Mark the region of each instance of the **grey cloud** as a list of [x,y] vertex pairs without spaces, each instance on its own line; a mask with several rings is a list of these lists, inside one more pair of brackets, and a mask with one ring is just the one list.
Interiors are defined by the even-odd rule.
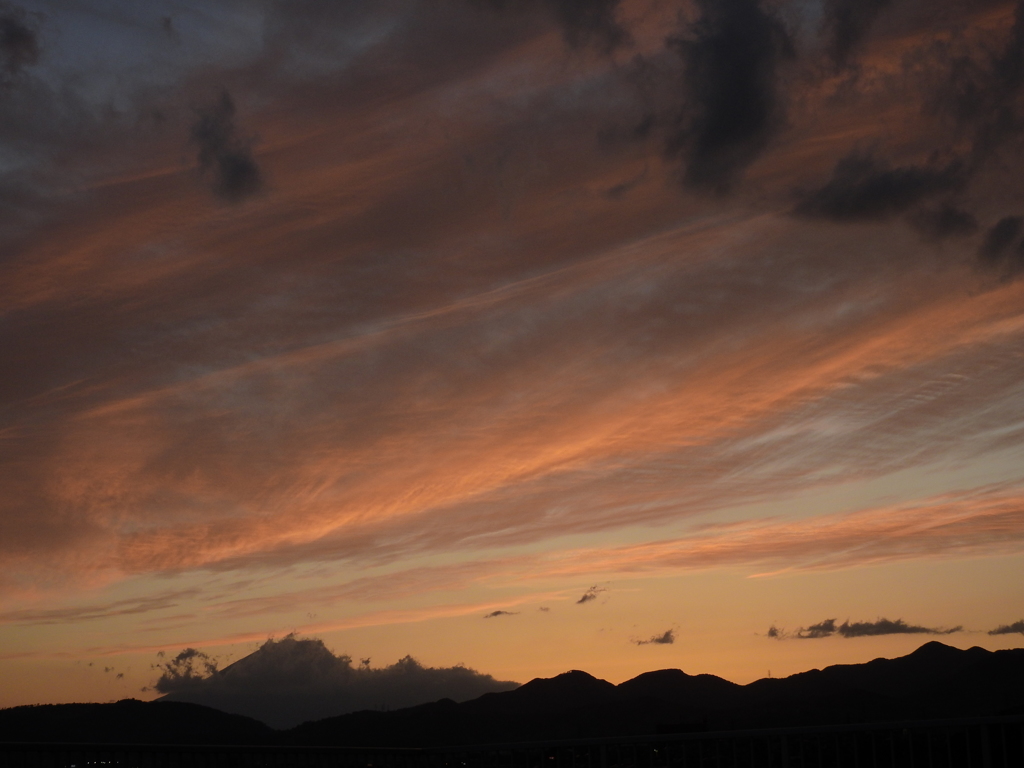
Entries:
[[948,629],[922,627],[924,626],[909,625],[901,619],[893,621],[883,618],[873,622],[845,622],[837,629],[840,635],[847,638],[856,637],[902,634],[922,634],[945,635],[952,634],[962,631],[963,627],[959,625]]
[[1024,635],[1024,618],[1011,624],[1005,625],[1001,625],[992,630],[988,631],[988,634],[992,636],[1007,634],[1020,634]]
[[780,122],[782,109],[777,74],[780,63],[792,55],[791,39],[782,24],[754,0],[697,0],[701,16],[688,34],[670,39],[668,44],[683,60],[685,67],[685,98],[668,143],[669,155],[682,156],[686,165],[684,179],[689,186],[726,192],[741,173],[760,155]]
[[487,619],[496,617],[505,616],[517,615],[519,612],[512,612],[501,610],[496,610],[492,612],[487,614],[483,618]]
[[[387,667],[371,668],[366,663],[355,667],[348,655],[335,655],[318,639],[299,639],[289,636],[277,641],[269,640],[256,652],[218,671],[214,669],[206,674],[163,675],[155,686],[169,700],[193,702],[252,717],[278,728],[291,727],[299,723],[364,709],[405,707],[445,698],[461,701],[475,698],[487,692],[509,690],[518,686],[515,682],[501,681],[463,666],[440,668],[425,667],[409,655]],[[203,654],[190,649],[182,669],[188,672],[206,660]]]
[[200,110],[191,130],[191,141],[199,147],[198,162],[203,170],[212,174],[214,191],[223,198],[234,201],[240,200],[257,192],[262,184],[261,172],[254,159],[249,141],[239,135],[235,122],[235,105],[228,92],[224,91],[214,103]]
[[891,4],[892,0],[825,0],[823,25],[828,36],[828,55],[838,69],[848,65],[852,56],[859,44],[864,38],[878,15]]
[[854,150],[836,164],[830,179],[825,185],[805,195],[795,209],[795,213],[802,216],[843,222],[879,219],[903,212],[927,198],[962,187],[968,179],[967,170],[963,163],[955,160],[942,164],[910,165],[891,167],[868,152]]
[[1001,219],[987,231],[979,251],[979,256],[983,263],[994,265],[1001,261],[1010,247],[1020,234],[1024,221],[1024,217],[1018,216],[1008,216]]
[[785,631],[778,628],[774,624],[769,627],[766,633],[766,636],[773,639],[782,639],[785,635]]
[[[169,660],[158,663],[153,667],[161,671],[160,676],[153,686],[158,691],[165,694],[187,692],[194,689],[203,680],[216,673],[218,669],[218,663],[216,659],[203,652],[193,648],[186,648]],[[161,651],[157,658],[166,658]]]
[[38,60],[40,51],[36,32],[29,25],[26,15],[23,10],[11,7],[4,3],[0,3],[0,70],[0,84],[7,84],[22,71],[24,67],[34,64]]
[[633,642],[637,645],[658,644],[662,645],[667,644],[673,644],[675,641],[674,629],[669,629],[659,635],[654,635],[647,639],[641,640],[634,640]]
[[1014,23],[1001,51],[994,55],[984,46],[980,55],[966,54],[954,57],[949,66],[949,74],[944,79],[931,105],[939,112],[951,115],[961,127],[969,130],[974,164],[981,163],[1024,127],[1017,105],[1018,96],[1024,81],[1024,1],[1016,3]]
[[609,51],[627,41],[628,36],[616,18],[616,12],[621,0],[547,0],[563,29],[566,40],[570,45],[576,47],[593,42]]
[[160,26],[163,32],[173,41],[178,42],[180,38],[174,25],[173,16],[165,16],[161,18]]
[[836,633],[835,619],[828,619],[818,623],[797,631],[796,637],[803,639],[816,639],[830,636]]
[[[607,53],[629,41],[629,35],[618,21],[616,15],[622,0],[541,0],[540,4],[550,12],[561,27],[566,43],[575,48],[593,44]],[[477,0],[478,3],[500,10],[522,9],[526,5],[520,0]]]
[[905,634],[920,634],[943,635],[953,634],[962,631],[963,627],[959,625],[951,628],[932,628],[908,624],[902,619],[892,620],[881,618],[873,622],[853,622],[847,621],[837,627],[834,619],[829,619],[799,630],[795,636],[802,639],[817,639],[837,635],[845,638]]
[[595,600],[600,593],[606,591],[606,589],[595,585],[588,589],[576,602],[576,604],[583,604]]
[[935,208],[926,208],[914,212],[909,216],[908,221],[926,240],[935,241],[968,237],[976,233],[979,228],[978,221],[973,214],[947,203]]

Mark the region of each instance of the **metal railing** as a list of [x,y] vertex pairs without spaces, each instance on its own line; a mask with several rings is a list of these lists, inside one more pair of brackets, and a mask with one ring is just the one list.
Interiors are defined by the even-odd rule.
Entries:
[[0,768],[1024,768],[1024,716],[1009,717],[935,721],[921,721],[808,728],[791,728],[500,744],[437,748],[356,748],[334,747],[52,744],[0,743]]

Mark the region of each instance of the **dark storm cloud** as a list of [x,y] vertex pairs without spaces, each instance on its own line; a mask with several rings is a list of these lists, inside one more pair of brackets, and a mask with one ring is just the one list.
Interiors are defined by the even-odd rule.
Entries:
[[662,645],[669,644],[673,644],[675,640],[674,630],[670,629],[659,635],[654,635],[647,639],[637,640],[632,641],[637,645],[658,644]]
[[685,164],[684,180],[690,186],[726,192],[741,173],[761,154],[782,117],[777,72],[780,63],[793,54],[790,37],[779,20],[761,8],[756,0],[698,0],[700,17],[687,34],[669,40],[668,45],[682,58],[685,68],[685,98],[668,144],[669,155],[683,157]]
[[[256,718],[274,727],[290,727],[299,723],[363,709],[385,707],[398,708],[448,698],[459,701],[475,698],[486,692],[515,689],[518,683],[497,681],[492,677],[463,666],[440,668],[425,667],[409,656],[383,668],[370,668],[368,664],[353,666],[350,656],[333,654],[319,639],[299,639],[289,636],[278,641],[268,640],[258,651],[218,671],[214,668],[205,673],[201,666],[209,660],[202,654],[191,649],[178,655],[188,654],[180,664],[176,659],[160,667],[165,671],[154,687],[170,700],[193,702]],[[196,673],[196,659],[201,667]]]
[[496,610],[492,612],[487,614],[483,618],[487,619],[496,617],[517,615],[519,612],[512,612],[501,610]]
[[909,216],[908,221],[926,240],[939,241],[948,239],[969,237],[977,232],[979,228],[978,220],[972,214],[947,203],[935,208],[925,208],[914,212]]
[[1001,219],[987,231],[979,251],[979,256],[982,262],[993,265],[1001,261],[1010,247],[1020,234],[1024,221],[1024,217],[1016,216],[1008,216]]
[[987,632],[990,636],[1009,634],[1020,634],[1024,635],[1024,619],[1023,619],[1008,625],[1001,625]]
[[258,192],[262,182],[260,170],[254,159],[249,141],[240,136],[234,120],[236,110],[233,100],[225,90],[214,103],[200,110],[191,130],[191,139],[199,148],[198,161],[203,171],[212,173],[214,191],[223,198],[236,201]]
[[0,85],[8,83],[21,72],[24,67],[36,63],[39,57],[39,46],[36,32],[29,26],[24,11],[9,6],[5,3],[0,3],[0,76]]
[[955,160],[943,164],[937,163],[892,167],[875,157],[873,153],[854,150],[837,163],[829,180],[825,185],[805,195],[795,209],[797,215],[843,222],[880,219],[904,212],[927,198],[962,187],[969,177],[964,164]]
[[595,600],[600,593],[606,591],[606,589],[595,585],[588,589],[576,602],[576,604],[583,604]]
[[825,0],[823,23],[828,39],[828,55],[838,69],[848,65],[852,56],[859,44],[865,37],[874,21],[881,11],[891,4],[892,0]]
[[803,639],[818,639],[832,636],[837,634],[845,638],[906,634],[918,634],[947,635],[962,631],[963,627],[959,625],[951,628],[931,628],[908,624],[901,619],[893,620],[882,618],[872,622],[851,622],[847,621],[837,627],[834,619],[829,619],[806,628],[798,630],[795,637]]

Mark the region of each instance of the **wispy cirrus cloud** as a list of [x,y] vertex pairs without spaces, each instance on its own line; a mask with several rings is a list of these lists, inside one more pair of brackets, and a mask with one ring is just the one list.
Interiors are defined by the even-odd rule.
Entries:
[[[636,575],[731,567],[752,575],[1020,552],[1020,453],[1024,284],[1017,278],[1020,206],[1004,193],[1019,177],[1021,11],[1018,3],[941,3],[927,20],[894,3],[827,1],[820,25],[776,2],[697,2],[682,10],[636,2],[399,3],[212,3],[208,13],[121,4],[113,15],[86,2],[39,17],[4,6],[0,140],[12,149],[0,168],[0,349],[0,590],[8,626],[140,618],[146,638],[222,641],[182,629],[198,617],[224,621],[223,637],[253,636],[251,619],[294,615],[295,605],[345,609],[320,623],[335,630],[522,610],[516,628],[530,621],[523,583],[536,601],[578,601],[582,586]],[[934,490],[895,492],[904,502],[847,513],[836,502],[806,519],[750,517],[743,510],[839,488],[874,498],[903,472],[934,478]],[[264,576],[311,566],[331,576],[232,590],[222,575]],[[129,579],[148,597],[106,600],[68,593]],[[202,584],[199,594],[171,594],[165,576]],[[217,193],[245,205],[218,204],[194,168],[197,159]]]
[[106,619],[119,616],[130,616],[165,610],[176,607],[200,594],[201,590],[194,588],[117,601],[105,604],[51,609],[24,609],[0,613],[0,624],[19,624],[38,625],[76,623],[82,621]]
[[[207,620],[281,616],[305,605],[323,610],[336,606],[406,599],[444,592],[456,593],[473,586],[508,588],[518,585],[599,575],[631,578],[693,570],[740,567],[752,575],[838,569],[909,560],[930,560],[1021,552],[1024,546],[1024,494],[1013,488],[997,487],[937,497],[918,504],[876,508],[795,521],[774,518],[697,528],[687,536],[613,548],[570,549],[545,555],[527,554],[427,567],[394,570],[345,582],[302,590],[288,590],[256,597],[238,597],[233,590],[207,590],[204,611]],[[305,623],[307,631],[331,631],[337,628],[423,621],[442,616],[460,616],[484,611],[487,616],[501,616],[516,613],[508,605],[489,603],[440,604],[421,610],[376,610],[339,621]],[[6,623],[74,621],[83,616],[106,616],[164,610],[186,595],[173,594],[161,599],[38,612],[11,612],[0,618]],[[838,623],[830,620],[798,630],[803,637],[869,634],[871,629],[901,629],[900,621]],[[541,602],[555,598],[583,604],[596,600],[606,588],[596,585],[577,598],[571,591],[523,592],[517,603]],[[769,637],[792,636],[776,627]]]

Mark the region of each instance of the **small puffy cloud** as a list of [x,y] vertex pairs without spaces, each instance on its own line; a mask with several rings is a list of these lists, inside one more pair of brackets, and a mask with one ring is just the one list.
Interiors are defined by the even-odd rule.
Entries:
[[978,165],[1020,133],[1022,122],[1019,106],[1019,95],[1024,84],[1024,2],[1017,2],[1013,22],[1001,51],[994,52],[983,46],[970,55],[955,56],[951,61],[948,74],[931,106],[937,111],[951,116],[970,137],[972,162]]
[[637,645],[659,644],[660,645],[673,644],[675,641],[674,629],[669,629],[659,635],[654,635],[647,639],[636,640],[632,641]]
[[424,666],[409,655],[386,667],[371,668],[368,663],[353,665],[351,656],[333,654],[320,639],[304,639],[288,636],[280,640],[269,640],[255,652],[218,671],[214,662],[200,652],[189,648],[170,661],[158,666],[165,672],[154,686],[167,700],[186,701],[256,718],[276,728],[286,728],[305,722],[365,709],[400,708],[448,698],[458,701],[465,701],[493,691],[509,690],[518,686],[516,682],[502,681],[463,666],[434,668]]
[[951,628],[932,628],[908,624],[902,619],[892,620],[881,618],[873,622],[853,622],[847,621],[837,627],[834,619],[828,619],[797,631],[795,637],[802,639],[818,639],[838,635],[845,638],[905,634],[918,634],[947,635],[962,631],[963,627],[959,625]]
[[777,627],[773,623],[766,632],[766,636],[773,639],[782,639],[786,636],[784,630]]
[[[194,648],[186,648],[168,661],[156,664],[155,668],[160,670],[161,674],[153,687],[162,693],[179,693],[189,691],[218,671],[218,664],[217,660]],[[164,654],[160,651],[158,658],[165,658]]]
[[490,613],[486,614],[483,618],[487,619],[496,617],[517,615],[519,612],[512,612],[501,610],[495,610]]
[[489,6],[494,10],[520,12],[524,9],[543,7],[557,22],[561,28],[565,42],[571,47],[576,48],[591,45],[606,53],[610,53],[616,48],[629,41],[630,36],[617,19],[617,12],[622,0],[543,0],[538,4],[530,3],[523,0],[476,0],[481,4]]
[[606,51],[610,51],[627,41],[629,36],[617,20],[616,12],[621,0],[546,0],[562,28],[566,41],[570,46],[577,47],[588,44],[595,44]]
[[987,231],[979,251],[979,256],[983,263],[994,265],[1002,261],[1010,247],[1020,234],[1024,223],[1024,217],[1016,216],[1008,216],[1001,219]]
[[890,4],[892,0],[826,0],[824,5],[823,25],[828,38],[827,46],[829,56],[837,68],[847,67],[856,49],[867,34],[876,17]]
[[927,240],[936,242],[949,239],[969,237],[977,232],[979,228],[978,222],[974,215],[947,203],[937,208],[927,208],[916,211],[909,216],[909,223]]
[[1024,619],[1023,619],[1007,625],[1001,625],[992,630],[988,630],[988,634],[993,636],[1007,634],[1020,634],[1024,635]]
[[781,121],[782,108],[777,79],[778,66],[792,55],[792,43],[782,23],[755,0],[698,0],[699,20],[683,34],[668,41],[685,66],[685,98],[669,142],[669,153],[683,156],[686,167],[684,180],[691,187],[727,191],[742,173],[762,152]]
[[583,604],[595,600],[599,594],[606,591],[606,588],[595,585],[588,589],[576,602],[576,604]]
[[540,606],[537,611],[544,612],[549,612],[550,608],[546,606]]
[[812,625],[806,628],[802,628],[797,631],[796,637],[803,639],[816,639],[830,636],[836,633],[835,619],[827,619],[819,623]]
[[29,25],[25,13],[20,9],[10,7],[5,3],[0,3],[0,84],[7,83],[21,72],[24,67],[35,63],[39,56],[39,47],[36,33]]
[[199,147],[198,161],[203,171],[213,174],[213,190],[224,199],[235,201],[248,197],[258,191],[262,183],[261,173],[254,159],[249,141],[240,136],[234,121],[236,107],[229,94],[224,90],[219,99],[200,111],[191,131],[191,141]]
[[881,219],[907,211],[918,203],[936,195],[956,190],[965,185],[969,175],[965,166],[956,160],[944,164],[936,163],[891,167],[871,154],[855,150],[836,163],[829,182],[805,195],[795,209],[795,213],[805,217],[826,219],[839,222],[849,222]]
[[838,629],[839,635],[849,638],[854,637],[905,634],[921,634],[944,635],[956,633],[962,631],[963,627],[959,626],[948,628],[931,628],[913,625],[909,625],[901,619],[893,621],[883,618],[873,622],[845,622]]

